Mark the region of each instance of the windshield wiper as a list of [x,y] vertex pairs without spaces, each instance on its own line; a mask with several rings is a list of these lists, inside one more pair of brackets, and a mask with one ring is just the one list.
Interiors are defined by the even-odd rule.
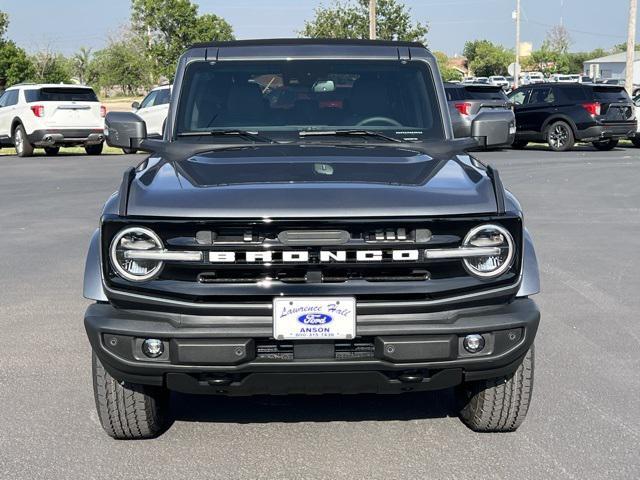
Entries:
[[403,143],[402,140],[388,136],[378,132],[367,130],[348,129],[350,130],[339,130],[325,131],[305,130],[299,132],[299,136],[303,137],[312,136],[367,136],[374,137],[397,143]]
[[268,137],[262,135],[257,132],[253,132],[245,130],[235,129],[215,129],[217,130],[195,131],[179,133],[178,137],[207,136],[234,136],[260,142],[271,143],[276,143],[276,141]]

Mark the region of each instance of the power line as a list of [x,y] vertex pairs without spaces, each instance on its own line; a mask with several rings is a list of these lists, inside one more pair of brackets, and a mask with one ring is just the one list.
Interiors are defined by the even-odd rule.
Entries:
[[[600,37],[621,38],[625,38],[625,35],[605,34],[607,33],[587,31],[576,29],[570,28],[564,27],[567,31],[573,33],[596,36]],[[525,17],[523,19],[526,23],[545,27],[550,28],[556,26],[547,23],[529,19]]]

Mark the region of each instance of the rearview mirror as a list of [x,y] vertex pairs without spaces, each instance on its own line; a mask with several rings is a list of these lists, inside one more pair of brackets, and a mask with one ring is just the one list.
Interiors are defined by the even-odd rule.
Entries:
[[482,146],[486,148],[490,147],[509,146],[513,141],[516,129],[514,116],[512,112],[507,110],[501,111],[484,111],[477,115],[471,126],[471,136]]
[[105,122],[105,135],[106,141],[109,146],[121,148],[140,149],[142,143],[147,137],[146,125],[143,119],[131,112],[110,112],[106,115]]
[[134,101],[131,105],[132,108],[136,110],[138,110],[140,107],[140,103],[138,101]]
[[335,90],[335,85],[333,81],[331,80],[320,80],[316,82],[315,82],[312,88],[313,92],[315,93],[319,93],[334,92]]

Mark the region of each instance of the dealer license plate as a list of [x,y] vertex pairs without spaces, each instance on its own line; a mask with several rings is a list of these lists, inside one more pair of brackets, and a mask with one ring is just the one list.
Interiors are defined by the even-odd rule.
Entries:
[[273,324],[274,338],[281,340],[328,339],[354,339],[356,332],[356,305],[354,297],[280,297],[273,300]]

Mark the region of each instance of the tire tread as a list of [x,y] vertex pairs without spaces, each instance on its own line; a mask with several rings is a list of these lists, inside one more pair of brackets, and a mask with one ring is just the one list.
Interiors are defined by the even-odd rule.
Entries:
[[167,408],[167,394],[165,390],[117,381],[106,371],[97,357],[93,353],[93,375],[94,393],[99,419],[105,431],[115,439],[137,439],[154,437],[163,430],[165,423],[165,415]]
[[474,382],[461,387],[461,396],[466,396],[466,402],[460,412],[462,421],[473,430],[484,432],[506,432],[515,431],[525,419],[530,403],[532,394],[534,374],[534,350],[533,345],[525,356],[521,364],[513,374],[506,376]]

